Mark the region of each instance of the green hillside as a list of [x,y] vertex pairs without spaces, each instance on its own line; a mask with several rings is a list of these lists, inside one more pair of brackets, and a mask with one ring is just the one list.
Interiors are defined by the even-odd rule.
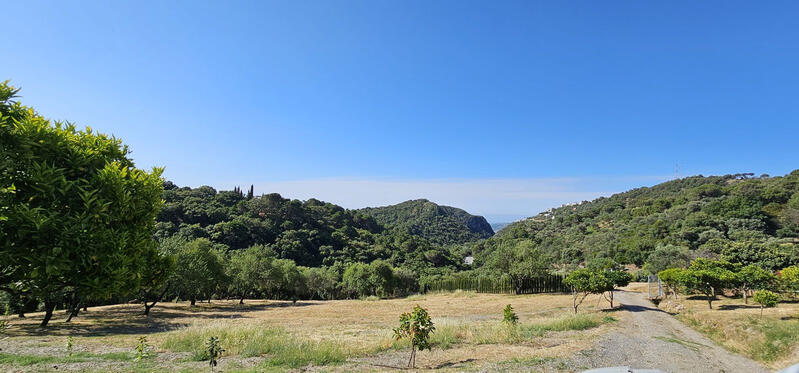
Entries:
[[425,199],[412,200],[389,206],[372,208],[364,208],[359,211],[372,217],[379,223],[386,226],[407,230],[410,234],[420,236],[432,242],[440,244],[459,244],[491,237],[494,233],[490,225],[482,216],[475,216],[459,208],[438,205]]
[[697,257],[721,257],[734,262],[759,263],[768,268],[782,268],[799,261],[799,169],[783,177],[754,176],[749,174],[704,177],[698,176],[675,180],[649,187],[642,187],[608,197],[550,210],[506,227],[494,237],[473,247],[477,266],[495,263],[507,251],[520,246],[533,247],[550,256],[555,263],[575,264],[596,258],[610,258],[620,263],[649,264],[656,270],[665,261],[682,261]]
[[232,191],[218,191],[208,185],[196,188],[179,187],[170,182],[165,182],[163,198],[165,203],[157,219],[155,237],[160,240],[172,237],[179,237],[190,241],[204,237],[224,249],[239,250],[256,245],[265,245],[274,251],[279,258],[292,260],[299,265],[314,267],[356,262],[369,263],[378,259],[388,260],[393,266],[401,266],[421,272],[438,267],[457,268],[461,261],[439,245],[388,224],[383,224],[362,211],[345,209],[337,205],[313,199],[304,201],[287,199],[273,193],[260,196],[245,195],[238,187]]

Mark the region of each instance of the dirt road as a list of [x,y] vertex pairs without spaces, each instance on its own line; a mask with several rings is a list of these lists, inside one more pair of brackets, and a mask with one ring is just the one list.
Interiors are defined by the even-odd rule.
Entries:
[[745,373],[768,372],[763,366],[745,357],[731,353],[682,323],[669,314],[655,307],[641,293],[616,291],[616,299],[623,305],[624,315],[617,329],[600,338],[594,348],[577,355],[573,359],[576,366],[592,367],[627,366],[634,368],[658,369],[668,373],[687,372],[740,372]]

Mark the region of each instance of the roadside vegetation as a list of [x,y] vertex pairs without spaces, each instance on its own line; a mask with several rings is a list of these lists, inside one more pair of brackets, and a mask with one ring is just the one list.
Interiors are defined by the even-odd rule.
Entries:
[[744,265],[721,260],[698,258],[684,268],[671,268],[662,271],[658,274],[667,287],[666,297],[658,306],[674,313],[678,313],[680,319],[729,349],[778,368],[793,361],[799,348],[799,306],[796,296],[799,285],[796,265],[772,272],[755,264]]

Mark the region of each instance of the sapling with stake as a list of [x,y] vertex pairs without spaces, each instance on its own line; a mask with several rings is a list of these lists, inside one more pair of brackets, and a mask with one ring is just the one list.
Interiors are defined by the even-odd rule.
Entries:
[[395,340],[410,339],[412,351],[408,364],[408,368],[415,368],[416,349],[421,350],[430,349],[430,335],[435,329],[430,317],[425,309],[418,305],[409,313],[403,313],[400,317],[400,326],[394,329]]
[[66,347],[67,351],[69,357],[72,357],[73,354],[74,340],[72,336],[68,336],[67,339]]
[[213,373],[218,363],[218,358],[220,358],[222,354],[225,350],[221,346],[218,337],[210,337],[206,344],[206,351],[208,355],[209,359],[209,364]]
[[137,343],[136,350],[136,356],[135,360],[140,361],[148,356],[149,351],[150,347],[147,341],[147,336],[140,336]]

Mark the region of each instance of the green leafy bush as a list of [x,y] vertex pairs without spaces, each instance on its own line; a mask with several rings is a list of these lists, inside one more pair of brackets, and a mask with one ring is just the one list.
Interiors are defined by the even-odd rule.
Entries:
[[410,340],[412,352],[408,363],[408,367],[415,368],[416,349],[421,350],[430,349],[430,336],[435,329],[432,320],[425,309],[418,305],[409,313],[403,313],[400,317],[400,325],[394,329],[395,340],[399,340],[406,339]]
[[213,372],[218,363],[218,358],[221,357],[225,350],[222,348],[218,337],[210,337],[206,342],[206,352],[209,360],[209,364],[212,372]]
[[759,290],[754,293],[753,300],[761,306],[760,311],[761,318],[764,307],[765,308],[769,308],[774,307],[778,304],[779,300],[779,295],[773,292],[766,290]]
[[503,323],[507,324],[508,325],[515,325],[517,324],[519,320],[518,316],[514,311],[510,303],[504,308],[503,315]]

